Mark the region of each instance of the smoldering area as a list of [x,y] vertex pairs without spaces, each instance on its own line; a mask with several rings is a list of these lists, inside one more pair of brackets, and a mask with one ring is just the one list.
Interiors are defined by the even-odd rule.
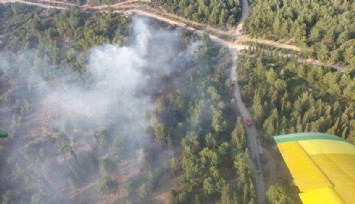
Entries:
[[[79,74],[68,67],[57,67],[35,56],[30,49],[19,54],[0,53],[0,80],[1,84],[0,121],[0,127],[8,130],[10,134],[8,144],[12,149],[6,149],[8,157],[1,159],[6,160],[8,166],[1,168],[2,189],[6,189],[7,185],[16,185],[17,194],[22,196],[21,202],[26,203],[31,195],[21,194],[23,188],[30,189],[48,203],[71,203],[86,188],[91,188],[80,196],[88,203],[97,203],[100,199],[96,189],[92,187],[100,174],[98,167],[99,161],[115,153],[114,144],[118,143],[118,149],[125,155],[126,165],[116,166],[116,175],[127,175],[140,169],[142,158],[142,148],[155,145],[151,136],[150,125],[155,121],[150,120],[149,113],[155,109],[155,97],[166,89],[161,86],[169,84],[170,88],[182,86],[185,79],[182,73],[188,64],[193,64],[196,59],[194,52],[201,44],[197,41],[190,43],[183,42],[180,30],[152,29],[149,20],[137,17],[133,20],[134,36],[131,45],[122,47],[107,44],[92,48],[88,54],[85,74]],[[75,186],[80,191],[73,193],[70,185]]]

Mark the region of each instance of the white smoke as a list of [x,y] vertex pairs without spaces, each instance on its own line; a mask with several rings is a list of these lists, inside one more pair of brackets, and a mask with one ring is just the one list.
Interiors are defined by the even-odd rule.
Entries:
[[[55,126],[56,122],[52,118],[63,118],[67,120],[78,118],[88,118],[95,121],[89,124],[76,123],[74,127],[82,132],[92,124],[99,126],[116,126],[110,133],[115,137],[127,137],[135,138],[141,146],[151,138],[148,130],[150,123],[146,114],[155,107],[151,94],[159,91],[159,84],[158,79],[162,76],[169,75],[180,66],[194,59],[194,52],[201,44],[196,42],[185,48],[181,49],[181,37],[179,31],[168,31],[161,29],[153,31],[149,25],[149,21],[138,17],[134,22],[134,32],[135,36],[132,45],[121,47],[107,44],[92,49],[89,53],[85,76],[89,77],[83,81],[73,81],[76,77],[72,77],[69,83],[65,80],[46,81],[43,77],[43,73],[51,67],[47,62],[36,62],[30,52],[24,52],[22,61],[29,60],[22,74],[13,73],[11,59],[0,53],[0,68],[15,85],[25,79],[36,93],[36,100],[39,104],[32,104],[34,110],[46,109],[47,119],[51,126]],[[38,169],[32,169],[32,173],[40,180],[50,180],[46,183],[66,186],[65,173],[70,170],[63,169],[61,175],[43,176],[50,174],[53,167],[54,158],[49,155],[45,155],[44,161]],[[90,143],[90,133],[76,135],[73,131],[71,135],[75,140]],[[83,143],[73,145],[74,151],[86,148],[80,147]],[[32,127],[29,133],[38,131],[42,127]],[[73,72],[67,72],[63,74],[63,78],[68,78],[68,74],[77,75]],[[28,135],[21,135],[22,139],[32,138]],[[14,155],[18,155],[20,150],[14,150]],[[136,155],[138,163],[140,158]],[[53,186],[53,190],[57,189]],[[59,194],[63,192],[55,192]]]
[[149,88],[154,88],[155,82],[150,80],[171,73],[176,67],[176,66],[193,58],[193,50],[201,44],[193,42],[186,50],[178,51],[179,44],[181,40],[179,32],[175,31],[157,30],[153,33],[146,19],[139,18],[134,20],[134,27],[135,39],[132,46],[124,47],[118,47],[114,45],[104,45],[94,48],[90,51],[86,75],[91,77],[91,83],[84,88],[82,85],[75,85],[59,84],[50,91],[53,103],[56,109],[66,113],[75,115],[80,114],[93,116],[97,117],[102,116],[106,117],[113,110],[121,110],[126,119],[133,119],[136,123],[144,119],[143,114],[154,106],[150,99],[149,95],[141,95],[141,91],[149,92]]

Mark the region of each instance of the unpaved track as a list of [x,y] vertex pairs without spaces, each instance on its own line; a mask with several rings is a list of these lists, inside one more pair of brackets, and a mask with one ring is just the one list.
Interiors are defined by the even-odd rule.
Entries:
[[300,48],[294,45],[286,44],[281,42],[277,42],[275,41],[262,39],[252,38],[250,36],[246,35],[241,35],[236,42],[236,43],[249,42],[266,45],[279,48],[291,50],[299,52],[302,51]]
[[277,167],[275,159],[273,155],[271,154],[269,149],[263,147],[263,155],[265,159],[266,163],[265,167],[268,167],[264,169],[267,173],[266,179],[265,182],[265,186],[268,187],[271,185],[276,183],[277,181],[277,174],[276,176],[277,171]]
[[[262,39],[252,38],[247,35],[241,35],[241,33],[243,22],[248,16],[249,14],[248,6],[243,6],[245,5],[243,2],[242,13],[242,18],[234,32],[232,30],[228,31],[223,30],[216,28],[210,26],[205,24],[195,22],[168,12],[161,8],[153,8],[150,3],[146,0],[130,0],[110,5],[90,6],[87,4],[79,6],[75,4],[57,1],[43,0],[37,0],[37,2],[33,2],[21,0],[0,0],[0,3],[14,3],[16,2],[26,4],[33,5],[45,8],[66,9],[69,7],[76,7],[83,10],[91,9],[94,10],[101,10],[112,9],[117,12],[128,13],[133,11],[138,13],[141,12],[145,12],[144,15],[148,16],[147,13],[149,13],[149,16],[161,20],[166,17],[164,21],[168,22],[168,18],[171,24],[180,25],[183,27],[189,25],[193,26],[193,29],[201,30],[206,31],[213,35],[218,36],[222,36],[229,37],[230,40],[222,39],[224,41],[234,45],[232,46],[239,46],[245,42],[253,42],[274,47],[296,51],[302,51],[299,47],[285,43],[280,41],[276,42],[276,41]],[[239,38],[236,41],[232,42],[235,37]],[[339,65],[338,64],[337,67],[345,68]],[[321,63],[317,65],[321,65],[325,63]]]
[[[93,10],[97,10],[101,12],[110,8],[117,12],[129,15],[133,12],[154,18],[182,27],[199,32],[206,31],[213,37],[215,41],[219,41],[223,43],[227,43],[226,46],[236,48],[239,50],[247,48],[249,46],[242,44],[246,42],[253,42],[259,44],[290,50],[298,52],[302,50],[298,47],[281,41],[276,42],[271,40],[252,38],[247,35],[243,35],[241,34],[243,22],[240,22],[234,32],[232,31],[226,31],[215,28],[205,24],[194,22],[176,15],[167,12],[160,7],[158,8],[152,8],[150,3],[145,0],[130,0],[111,5],[91,6],[87,5],[78,6],[74,4],[62,2],[45,0],[38,0],[36,3],[22,0],[0,0],[0,3],[20,3],[38,6],[43,8],[66,9],[70,9],[67,7],[75,7],[84,10],[90,9]],[[302,59],[298,61],[309,63],[315,65],[326,65],[331,66],[339,71],[344,71],[346,67],[341,64],[334,64],[324,63],[311,58],[306,60]],[[243,5],[242,20],[247,19],[249,12],[248,7]],[[305,50],[310,52],[310,48]],[[221,36],[224,36],[222,40]]]
[[154,18],[165,18],[171,20],[171,22],[177,23],[177,22],[181,24],[181,23],[185,24],[184,26],[190,25],[201,30],[207,31],[219,35],[223,35],[228,37],[232,37],[234,36],[233,31],[226,31],[215,28],[205,24],[195,22],[165,11],[164,9],[160,8],[154,8],[144,1],[140,3],[134,2],[122,2],[117,4],[109,5],[105,5],[89,7],[84,7],[87,8],[101,10],[110,8],[116,10],[120,10],[124,9],[128,12],[130,11],[137,12],[142,11],[149,12],[149,15]]
[[42,3],[28,2],[30,1],[14,0],[4,0],[0,2],[1,3],[20,3],[30,5],[36,6],[44,8],[48,8],[59,9],[63,10],[64,9],[68,9],[64,7],[66,5],[64,4],[59,4],[64,6],[63,7],[59,6],[55,6],[47,4],[47,2],[45,1],[40,2]]
[[[234,82],[234,96],[236,100],[237,106],[242,117],[244,122],[247,119],[251,119],[251,115],[242,100],[241,97],[240,89],[237,82],[237,49],[227,42],[224,43],[229,49],[232,56],[232,64],[230,76],[232,81]],[[251,127],[246,127],[246,132],[248,136],[248,147],[251,159],[253,160],[255,159],[259,163],[260,173],[263,169],[262,164],[260,161],[260,155],[259,155],[261,147],[258,138],[257,130],[253,124]],[[265,186],[263,174],[256,172],[255,175],[256,188],[257,198],[257,203],[260,204],[266,203],[266,199],[265,195],[266,191]],[[248,18],[249,12],[248,4],[247,0],[242,0],[242,16],[241,20],[238,25],[235,32],[238,40],[242,32],[242,24],[244,20]],[[254,168],[256,168],[255,165],[254,163]]]

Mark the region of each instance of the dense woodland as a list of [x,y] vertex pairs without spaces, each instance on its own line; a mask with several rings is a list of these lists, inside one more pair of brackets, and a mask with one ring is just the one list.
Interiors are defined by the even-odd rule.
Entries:
[[111,43],[121,45],[127,44],[129,40],[128,35],[129,29],[126,29],[129,23],[129,19],[110,13],[83,13],[76,9],[68,11],[63,11],[51,9],[46,10],[36,7],[30,7],[22,5],[12,6],[8,4],[0,7],[0,50],[12,52],[29,49],[35,50],[35,54],[51,63],[59,65],[71,64],[75,70],[84,70],[85,58],[81,53],[87,51],[94,46],[106,43]]
[[330,62],[344,62],[355,68],[355,5],[353,0],[316,0],[318,1],[308,0],[297,1],[291,0],[254,0],[251,6],[251,14],[244,24],[244,31],[256,37],[260,37],[274,40],[287,39],[292,39],[296,45],[303,47],[308,47],[312,48],[312,55],[318,59]]
[[270,140],[273,135],[298,132],[325,132],[336,135],[345,139],[354,144],[355,142],[355,113],[354,109],[355,95],[355,70],[351,69],[341,72],[326,66],[315,66],[305,63],[299,63],[295,60],[289,59],[279,55],[278,51],[274,51],[265,52],[265,50],[254,47],[245,53],[244,56],[239,58],[238,71],[241,80],[239,82],[242,86],[242,95],[244,100],[249,104],[252,109],[256,126],[264,131],[265,140]]
[[[355,144],[355,112],[354,108],[355,104],[355,69],[348,69],[342,73],[330,67],[324,66],[315,66],[305,63],[298,63],[297,57],[293,58],[281,55],[279,50],[269,50],[265,47],[254,46],[238,55],[238,83],[241,88],[242,97],[252,112],[255,125],[261,133],[261,138],[266,144],[270,144],[274,143],[272,137],[273,135],[301,132],[321,132],[333,134],[345,139],[350,143]],[[297,190],[287,178],[287,176],[281,168],[279,173],[281,176],[276,183],[269,186],[266,194],[270,203],[299,203],[301,202],[297,196]],[[266,173],[264,178],[269,178]]]
[[[143,142],[133,139],[130,134],[115,130],[126,127],[130,121],[118,118],[111,126],[105,126],[97,117],[63,117],[59,114],[51,118],[50,125],[42,118],[43,110],[36,105],[47,93],[36,91],[42,85],[34,83],[32,76],[39,75],[49,84],[55,84],[61,81],[80,83],[84,86],[90,86],[91,78],[86,75],[88,56],[92,48],[104,44],[127,46],[132,42],[132,18],[127,18],[114,13],[82,12],[76,9],[63,11],[26,6],[20,4],[0,5],[0,61],[5,58],[12,63],[10,73],[0,72],[0,127],[8,127],[10,138],[0,141],[0,194],[2,203],[99,203],[116,201],[122,203],[147,203],[158,191],[169,191],[169,203],[204,203],[208,201],[224,203],[255,203],[256,195],[244,126],[235,109],[236,105],[232,93],[232,83],[229,77],[231,63],[228,50],[212,43],[207,36],[198,36],[190,32],[181,31],[178,49],[183,50],[192,42],[199,41],[202,45],[193,52],[192,60],[181,63],[176,70],[169,74],[152,77],[150,81],[160,86],[148,92],[155,108],[145,114],[150,122],[148,130],[149,139]],[[355,144],[355,124],[355,71],[351,67],[341,72],[325,66],[314,66],[280,55],[280,51],[274,51],[253,46],[238,56],[238,82],[241,88],[243,99],[252,110],[255,125],[262,133],[264,142],[272,142],[272,135],[299,132],[326,132],[337,135]],[[252,15],[245,25],[245,30],[252,35],[276,40],[293,38],[297,45],[313,48],[314,56],[322,60],[333,62],[342,61],[351,66],[355,65],[353,6],[349,1],[263,1],[255,0],[252,7]],[[154,0],[154,4],[161,5],[168,11],[193,20],[224,28],[232,28],[240,15],[240,1],[172,1]],[[290,203],[296,202],[286,184],[275,184],[269,188],[267,195],[271,202]],[[116,3],[116,1],[88,1],[93,5]],[[171,30],[175,28],[153,21],[156,30],[163,26]],[[122,176],[122,172],[136,172],[135,176]],[[120,113],[116,108],[110,114]]]
[[172,0],[174,1],[166,0],[153,0],[152,2],[163,6],[168,11],[192,20],[223,28],[230,28],[236,25],[238,20],[241,15],[241,4],[240,0],[200,0],[196,1],[182,0]]
[[[199,61],[204,65],[195,67],[187,71],[188,80],[185,89],[178,89],[163,97],[157,99],[158,108],[155,113],[159,122],[153,127],[155,138],[171,147],[177,147],[181,140],[181,154],[177,154],[171,161],[171,167],[176,175],[183,175],[177,188],[172,190],[172,198],[171,203],[202,203],[207,200],[220,201],[224,203],[254,203],[256,199],[254,183],[251,179],[251,170],[248,163],[249,159],[246,143],[246,135],[241,118],[236,119],[235,103],[231,96],[232,83],[228,78],[230,63],[225,57],[228,51],[219,47],[209,48],[209,43],[201,49],[201,57]],[[168,124],[164,124],[164,121],[172,121]]]
[[[207,36],[200,37],[188,32],[182,35],[180,50],[195,40],[201,41],[201,46],[196,52],[196,59],[182,64],[179,70],[169,75],[158,76],[150,80],[157,80],[161,87],[152,91],[152,97],[157,108],[146,114],[152,124],[149,130],[151,137],[143,143],[132,138],[129,133],[114,131],[128,126],[127,121],[118,118],[111,126],[103,126],[98,117],[65,117],[60,114],[53,116],[47,121],[44,110],[38,105],[47,92],[38,90],[44,85],[32,79],[38,74],[46,83],[55,84],[64,81],[68,83],[80,83],[84,86],[90,86],[90,79],[86,74],[87,56],[93,46],[110,43],[120,46],[130,44],[131,20],[112,13],[83,13],[77,10],[60,11],[43,9],[16,4],[0,6],[0,44],[1,56],[11,63],[11,70],[0,74],[1,89],[0,106],[1,116],[0,125],[9,129],[10,137],[0,142],[0,191],[2,203],[100,203],[112,200],[122,203],[135,203],[148,201],[157,190],[162,188],[169,191],[171,203],[203,203],[208,200],[225,203],[256,203],[255,190],[246,143],[246,136],[241,118],[237,118],[234,100],[231,96],[232,82],[228,79],[230,64],[228,50],[212,43]],[[134,177],[122,177],[122,171],[127,172],[127,168],[132,168],[129,172],[138,172]],[[169,183],[173,183],[172,188],[164,188]],[[113,109],[110,113],[114,115],[118,110]],[[160,23],[152,23],[158,28]]]

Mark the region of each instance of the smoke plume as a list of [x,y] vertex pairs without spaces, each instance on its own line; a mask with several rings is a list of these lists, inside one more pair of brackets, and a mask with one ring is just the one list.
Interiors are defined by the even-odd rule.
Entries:
[[[1,187],[16,185],[17,195],[21,195],[22,191],[30,189],[33,193],[31,199],[42,199],[46,203],[72,203],[75,196],[68,185],[68,177],[75,182],[74,186],[92,188],[89,184],[96,181],[99,175],[99,171],[95,165],[90,165],[106,157],[107,150],[117,138],[125,138],[129,141],[126,149],[130,159],[136,162],[131,166],[139,169],[141,158],[136,151],[153,142],[149,131],[150,123],[148,113],[155,109],[154,94],[159,93],[161,86],[159,79],[172,73],[193,60],[194,51],[200,44],[196,42],[185,46],[178,30],[172,31],[151,28],[149,20],[141,18],[134,18],[134,36],[131,44],[123,47],[107,44],[91,49],[87,56],[86,72],[81,77],[74,71],[67,67],[59,68],[51,65],[45,60],[40,60],[29,51],[14,55],[0,53],[0,64],[2,93],[0,124],[3,128],[8,128],[11,136],[11,151],[8,159],[9,169],[3,170],[1,180],[6,181]],[[97,147],[94,135],[102,129],[108,134],[109,142],[103,149]],[[96,190],[92,190],[93,194],[88,194],[87,202],[92,203],[99,202],[99,197]],[[28,203],[28,195],[24,195],[23,201],[19,198],[20,202]],[[14,62],[22,66],[17,68]],[[116,169],[118,173],[124,170]]]

